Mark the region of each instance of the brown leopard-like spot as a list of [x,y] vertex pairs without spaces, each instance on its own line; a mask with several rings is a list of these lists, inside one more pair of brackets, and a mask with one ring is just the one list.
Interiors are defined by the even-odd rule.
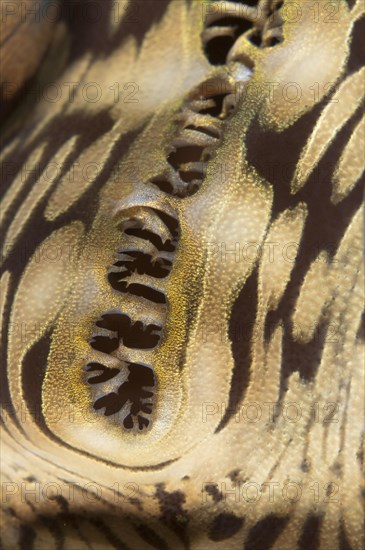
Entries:
[[221,513],[215,517],[210,527],[208,536],[212,540],[217,542],[228,539],[235,535],[242,527],[244,523],[244,518],[233,515],[235,514],[225,513]]

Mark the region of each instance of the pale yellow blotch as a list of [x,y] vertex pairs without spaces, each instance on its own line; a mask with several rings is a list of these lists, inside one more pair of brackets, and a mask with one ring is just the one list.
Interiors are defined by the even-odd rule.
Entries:
[[[55,90],[54,86],[59,76],[64,69],[69,55],[69,51],[70,42],[65,23],[59,20],[54,27],[52,33],[51,41],[29,87],[22,96],[22,100],[18,103],[14,114],[10,116],[5,125],[5,135],[13,135],[16,131],[23,146],[28,143],[35,135],[39,135],[44,127],[50,120],[57,105],[62,104],[62,95],[64,100],[66,93],[59,95],[60,91],[69,80],[67,79],[57,82],[56,86],[58,86],[57,98],[54,97]],[[42,116],[38,107],[44,99]],[[30,56],[29,50],[26,55]],[[47,15],[44,11],[43,15]]]
[[1,202],[0,215],[0,225],[2,225],[12,205],[24,187],[28,180],[28,176],[32,174],[32,171],[39,169],[39,162],[42,156],[46,146],[46,143],[42,143],[39,147],[32,151],[21,167],[18,173],[7,192],[5,194]]
[[[50,198],[45,213],[46,219],[53,220],[65,212],[88,190],[102,172],[117,141],[123,131],[124,121],[117,121],[109,132],[105,134],[91,145],[85,149],[62,178],[59,184]],[[75,140],[72,145],[70,143],[70,152],[75,146]]]
[[[334,280],[330,286],[328,279],[329,263],[328,253],[322,252],[312,264],[303,282],[292,317],[293,337],[300,342],[307,343],[312,339],[320,318],[321,313],[326,303],[330,298],[331,294],[334,290],[333,286]],[[318,289],[318,281],[323,281],[327,279],[327,284]]]
[[62,306],[73,281],[73,270],[77,256],[80,239],[83,233],[83,226],[79,221],[58,230],[42,242],[33,255],[21,280],[12,309],[10,325],[12,329],[9,336],[9,368],[11,372],[10,383],[14,400],[20,406],[22,393],[20,376],[23,357],[31,345],[38,341],[57,316]]
[[[141,91],[140,103],[152,110],[161,105],[161,102],[177,98],[188,91],[191,87],[201,81],[210,68],[198,45],[200,38],[197,25],[192,25],[191,20],[195,17],[201,17],[201,6],[193,6],[189,14],[186,2],[172,2],[168,7],[165,16],[161,22],[153,27],[146,36],[137,60],[135,70],[140,76],[138,82]],[[164,46],[164,56],[160,55],[160,51],[162,42]],[[152,56],[155,63],[149,63]],[[171,33],[172,24],[175,32]]]
[[[35,252],[21,280],[12,311],[12,321],[18,324],[31,322],[39,326],[41,333],[56,316],[66,292],[72,282],[69,276],[71,274],[76,257],[78,242],[82,234],[83,226],[80,222],[76,222],[58,230],[42,242]],[[20,344],[26,348],[34,339],[34,335],[29,330]],[[12,344],[20,345],[17,334],[13,334],[10,338]]]
[[0,164],[3,171],[4,164],[2,163],[6,162],[7,157],[10,156],[19,145],[20,141],[19,137],[18,137],[14,139],[11,142],[3,148],[0,154]]
[[[295,209],[284,211],[273,223],[263,245],[259,271],[259,291],[258,310],[255,322],[252,353],[253,357],[251,383],[249,391],[250,395],[261,391],[268,367],[266,363],[267,355],[264,342],[265,319],[268,311],[277,308],[289,281],[291,272],[294,266],[307,213],[305,204],[299,204]],[[294,244],[294,254],[292,250]]]
[[[3,274],[0,281],[0,319],[3,320],[3,316],[5,307],[8,297],[8,291],[10,279],[10,273],[11,272],[7,271],[3,273]],[[4,327],[2,321],[0,324],[0,339],[2,335],[2,331]]]
[[361,68],[357,73],[351,75],[341,84],[330,102],[323,111],[301,155],[291,186],[293,194],[298,192],[305,183],[315,167],[326,151],[333,140],[336,134],[345,124],[359,106],[364,95],[364,88],[365,68]]
[[6,235],[6,242],[12,243],[15,242],[36,207],[41,201],[56,179],[73,148],[76,139],[73,137],[65,143],[49,161],[26,198],[23,202],[11,224]]
[[346,197],[353,188],[363,172],[365,164],[365,116],[363,116],[353,132],[340,158],[333,179],[334,181],[331,199],[333,203],[337,204]]
[[120,26],[125,21],[126,23],[133,22],[138,18],[138,6],[129,0],[113,0],[112,6],[110,11],[109,24],[109,32],[110,36],[114,35]]
[[[96,58],[88,67],[84,80],[88,83],[96,83],[89,91],[81,85],[69,112],[81,109],[89,111],[94,114],[96,110],[109,109],[114,120],[123,120],[123,134],[136,127],[166,102],[176,100],[195,85],[203,80],[211,68],[201,50],[200,35],[202,24],[201,6],[197,4],[188,7],[185,1],[169,3],[163,18],[152,26],[145,36],[141,47],[134,37],[127,37],[115,51],[106,59],[102,57]],[[132,2],[131,8],[123,7],[132,18],[134,11]],[[160,52],[163,44],[163,56]],[[115,6],[116,14],[119,9]],[[112,10],[111,17],[115,18]],[[172,25],[175,30],[171,32]],[[139,17],[136,10],[135,16]],[[90,94],[90,100],[86,99]],[[154,62],[149,61],[153,58]]]
[[263,252],[263,256],[260,267],[260,276],[261,296],[266,308],[273,309],[277,307],[289,280],[291,272],[294,267],[307,214],[307,209],[306,204],[302,203],[292,210],[285,210],[272,225],[265,241],[267,249],[264,244]]
[[[23,88],[26,82],[33,78],[37,70],[46,50],[50,48],[50,44],[54,31],[54,24],[58,15],[57,2],[49,4],[46,17],[41,10],[37,11],[37,3],[33,0],[28,0],[26,9],[24,5],[18,4],[13,5],[15,9],[6,4],[2,3],[1,32],[2,37],[0,50],[1,84],[4,91],[4,103],[17,95]],[[38,14],[30,19],[26,10]],[[9,84],[8,88],[3,84]]]
[[[46,86],[44,86],[44,94],[36,106],[33,117],[31,118],[29,127],[25,127],[29,132],[25,139],[24,144],[27,145],[43,132],[52,119],[61,113],[65,116],[72,111],[75,106],[78,97],[84,89],[85,77],[92,61],[92,55],[87,51],[81,58],[76,61],[62,73],[60,77],[53,82],[57,88],[59,96],[58,100],[51,104],[53,109],[50,109],[50,101],[47,99]],[[81,108],[85,108],[85,100],[82,101]]]
[[280,384],[280,378],[282,362],[282,346],[283,330],[281,326],[278,326],[275,330],[273,335],[267,347],[265,359],[265,368],[266,374],[262,380],[262,385],[260,395],[263,396],[266,402],[275,402],[278,398],[278,392]]
[[[196,17],[201,22],[201,6],[195,5],[190,7],[190,14],[185,2],[171,2],[163,19],[152,27],[145,37],[141,48],[137,53],[137,45],[130,42],[126,44],[126,52],[127,72],[123,63],[123,79],[115,79],[125,84],[129,82],[136,83],[136,93],[132,96],[132,88],[125,90],[121,89],[121,98],[113,107],[113,116],[119,117],[123,115],[127,127],[131,126],[131,115],[138,120],[153,112],[165,102],[177,99],[204,78],[211,68],[201,50],[200,41],[199,26],[191,23]],[[124,58],[124,49],[123,44],[121,53]],[[164,54],[160,54],[162,43]],[[153,64],[149,63],[152,57],[154,60]],[[117,62],[120,64],[120,53]],[[175,30],[171,34],[172,25]]]
[[70,106],[70,112],[77,112],[81,109],[93,116],[97,111],[109,109],[115,121],[123,119],[123,131],[126,132],[131,128],[138,125],[139,112],[143,109],[140,104],[139,80],[133,72],[134,65],[138,56],[138,48],[136,39],[132,36],[122,41],[122,45],[110,54],[107,59],[101,56],[94,59],[86,68],[82,83],[76,93],[74,102]]
[[[257,64],[255,70],[261,87],[258,94],[264,102],[260,115],[261,123],[280,131],[291,124],[328,94],[341,74],[348,54],[348,37],[351,30],[349,12],[345,1],[336,2],[334,15],[329,3],[312,0],[301,0],[297,2],[285,2],[283,9],[283,28],[284,42],[266,51]],[[271,83],[272,91],[268,91]]]
[[365,12],[365,6],[363,0],[357,0],[351,12],[351,16],[353,17],[353,20],[356,20],[360,18]]

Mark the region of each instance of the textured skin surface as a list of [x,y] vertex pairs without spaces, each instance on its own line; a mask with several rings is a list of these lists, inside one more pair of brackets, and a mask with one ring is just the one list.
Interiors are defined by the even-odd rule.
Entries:
[[[361,550],[363,546],[363,321],[362,200],[364,155],[364,71],[361,53],[364,12],[363,0],[315,1],[205,2],[180,0],[94,3],[99,9],[95,22],[72,10],[89,4],[67,3],[32,86],[43,94],[24,94],[5,123],[2,153],[2,190],[1,225],[4,237],[1,285],[2,341],[2,548],[66,549],[113,548],[292,550]],[[54,102],[44,93],[52,84],[59,94]]]
[[33,76],[52,37],[52,32],[57,16],[59,5],[57,1],[53,2],[46,0],[39,1],[33,0],[17,0],[10,2],[4,0],[0,4],[1,27],[0,60],[1,71],[0,78],[0,94],[1,106],[0,113],[1,117],[9,112],[13,100],[19,93],[25,82]]

